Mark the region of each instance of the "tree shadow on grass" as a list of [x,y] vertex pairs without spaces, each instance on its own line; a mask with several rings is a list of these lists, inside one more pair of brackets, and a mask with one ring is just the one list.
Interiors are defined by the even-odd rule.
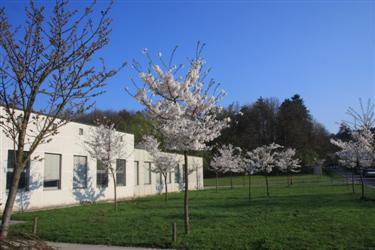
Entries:
[[[276,207],[284,209],[313,209],[326,207],[327,208],[359,208],[364,202],[356,197],[353,197],[349,194],[305,194],[303,195],[275,196],[267,197],[256,197],[249,201],[244,196],[244,199],[232,200],[228,201],[223,199],[223,202],[211,203],[206,203],[200,204],[200,208],[206,208],[233,209],[241,207]],[[373,202],[374,200],[369,198],[369,202]]]

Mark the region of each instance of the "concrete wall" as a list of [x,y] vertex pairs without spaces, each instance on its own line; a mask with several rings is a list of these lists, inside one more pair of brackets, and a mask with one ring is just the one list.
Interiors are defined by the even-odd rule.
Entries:
[[[43,187],[44,170],[44,160],[31,160],[29,183],[29,191],[20,190],[17,196],[15,207],[16,210],[23,209],[36,209],[70,205],[85,202],[93,202],[103,200],[112,200],[114,187],[111,177],[107,188],[100,188],[96,186],[96,160],[90,157],[85,146],[85,142],[90,134],[91,126],[73,122],[71,122],[59,129],[59,133],[53,137],[53,139],[50,143],[40,145],[32,156],[40,156],[42,159],[46,153],[61,154],[61,184],[60,189],[51,189]],[[145,184],[144,180],[145,162],[152,162],[152,158],[148,152],[134,148],[134,138],[133,134],[119,133],[122,134],[125,146],[124,154],[121,158],[126,160],[126,186],[117,186],[117,193],[118,199],[125,199],[142,196],[156,194],[164,191],[164,187],[158,180],[158,174],[152,172],[151,179],[151,184]],[[0,177],[0,211],[4,208],[7,195],[6,182],[8,151],[13,149],[13,142],[5,136],[2,130],[0,136],[0,162],[1,166]],[[73,155],[86,156],[88,165],[87,180],[87,188],[81,189],[77,189],[73,188]],[[199,189],[203,187],[203,162],[201,157],[188,157],[189,166],[195,170],[189,175],[189,189]],[[172,192],[181,190],[183,183],[175,183],[175,174],[171,172],[171,183],[168,184],[168,189]],[[135,162],[139,162],[139,184],[136,183],[136,171]],[[183,159],[183,155],[177,155],[181,162],[180,167],[182,169]],[[80,129],[83,129],[83,135],[78,134]]]

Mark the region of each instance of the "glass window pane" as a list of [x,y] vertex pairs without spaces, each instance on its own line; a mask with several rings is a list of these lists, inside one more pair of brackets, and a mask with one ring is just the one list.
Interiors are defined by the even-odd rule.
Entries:
[[135,184],[138,185],[139,185],[139,161],[134,161],[135,173]]
[[181,172],[180,167],[178,164],[175,168],[175,183],[180,183],[181,179]]
[[73,188],[86,188],[87,186],[87,157],[85,156],[74,156],[74,163],[73,182]]
[[144,184],[151,184],[151,162],[145,162],[144,169]]
[[60,188],[60,184],[61,182],[60,178],[61,162],[61,155],[59,154],[55,154],[47,153],[46,152],[44,162],[45,160],[44,175],[44,187],[49,187]]
[[125,186],[126,184],[126,160],[122,159],[117,159],[116,162],[116,182],[118,186]]
[[[8,150],[7,166],[6,185],[6,189],[9,190],[12,182],[13,174],[15,166],[15,159],[16,155],[14,150]],[[29,188],[29,178],[30,162],[29,159],[26,163],[26,165],[21,174],[18,187],[20,189],[24,189],[28,190]],[[28,155],[28,151],[24,151],[24,156],[26,159]]]
[[102,163],[101,161],[97,160],[97,186],[100,187],[107,187],[108,185],[108,172],[105,167]]

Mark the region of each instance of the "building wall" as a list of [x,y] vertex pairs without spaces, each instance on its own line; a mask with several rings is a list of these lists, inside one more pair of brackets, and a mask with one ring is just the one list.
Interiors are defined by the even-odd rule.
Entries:
[[[32,160],[30,164],[29,191],[20,190],[17,195],[15,206],[15,210],[39,209],[44,208],[69,205],[90,202],[113,199],[114,187],[111,176],[107,188],[97,188],[96,181],[96,160],[90,157],[85,146],[85,142],[89,137],[92,127],[87,125],[71,122],[59,129],[59,133],[53,137],[53,139],[50,143],[40,145],[31,157],[39,156],[42,160]],[[125,147],[124,154],[121,158],[126,160],[126,186],[117,186],[117,193],[118,199],[126,199],[164,192],[164,186],[157,182],[158,177],[156,173],[152,173],[151,184],[144,184],[144,170],[145,162],[152,162],[152,158],[147,151],[134,148],[134,135],[119,132],[123,137]],[[60,189],[49,189],[43,187],[44,169],[45,161],[43,158],[46,153],[61,154],[61,184]],[[6,186],[6,182],[8,159],[8,151],[13,149],[13,143],[1,130],[0,137],[0,162],[1,166],[0,177],[0,210],[4,209],[7,193]],[[73,156],[75,155],[87,157],[88,170],[87,173],[87,188],[78,189],[73,187],[73,177],[74,171]],[[189,175],[189,189],[199,189],[203,187],[203,175],[202,158],[189,156],[188,161],[190,166],[196,170]],[[184,184],[175,182],[175,176],[172,172],[172,183],[168,184],[168,188],[170,192],[180,191]],[[136,180],[135,161],[139,162],[139,184],[137,185]],[[175,155],[181,160],[180,168],[182,167],[183,161],[183,155]],[[79,129],[83,129],[83,135],[79,135]]]

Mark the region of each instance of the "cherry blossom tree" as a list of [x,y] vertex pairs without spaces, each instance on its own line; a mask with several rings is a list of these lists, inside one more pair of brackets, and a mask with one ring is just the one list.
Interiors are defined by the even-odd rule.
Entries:
[[371,166],[374,159],[374,148],[373,150],[374,142],[374,136],[372,132],[366,127],[364,127],[360,130],[356,131],[352,131],[352,138],[350,141],[346,142],[340,140],[336,140],[332,139],[331,143],[341,149],[341,150],[336,153],[339,158],[343,164],[352,169],[352,190],[354,193],[354,183],[353,172],[355,168],[360,168],[360,177],[362,190],[361,197],[363,200],[365,197],[364,190],[363,169]]
[[111,177],[113,182],[114,190],[114,207],[116,212],[118,210],[117,197],[116,160],[119,159],[127,158],[127,152],[125,152],[125,138],[123,138],[123,135],[115,130],[115,124],[104,118],[103,120],[97,120],[96,122],[97,126],[91,129],[87,139],[84,143],[87,150],[91,157],[97,160],[100,167],[108,173]]
[[243,172],[246,177],[247,174],[248,178],[248,196],[249,202],[251,199],[251,176],[255,173],[256,169],[256,165],[252,159],[248,158],[249,154],[246,152],[245,156],[241,158],[239,162],[239,166],[241,170],[241,172]]
[[145,149],[151,154],[153,158],[153,162],[151,170],[153,172],[162,175],[164,180],[165,190],[165,201],[169,200],[168,199],[168,185],[167,180],[168,174],[174,172],[175,168],[179,162],[175,155],[163,152],[160,149],[160,144],[156,138],[152,136],[144,136],[138,147]]
[[198,43],[196,57],[190,61],[190,66],[185,73],[182,73],[183,65],[176,66],[173,62],[174,49],[168,63],[165,62],[159,53],[160,65],[153,62],[146,49],[144,52],[149,60],[150,69],[143,70],[137,62],[132,65],[139,73],[139,78],[143,83],[143,87],[138,87],[135,81],[132,81],[137,88],[136,100],[145,107],[150,117],[155,120],[159,130],[165,140],[166,148],[170,150],[176,150],[184,153],[184,179],[185,183],[184,192],[184,218],[185,234],[189,233],[189,208],[188,167],[188,151],[197,151],[205,149],[207,143],[215,139],[221,134],[221,130],[228,126],[228,119],[218,119],[218,113],[223,109],[217,106],[225,94],[223,91],[217,91],[217,84],[213,81],[204,82],[208,72],[203,70],[203,66],[205,62],[200,56],[203,47]]
[[241,151],[239,148],[232,147],[234,146],[230,144],[228,145],[223,145],[222,147],[218,149],[218,153],[215,155],[211,161],[209,169],[216,173],[216,193],[218,190],[218,174],[221,173],[231,173],[231,188],[233,188],[232,174],[240,171],[239,165],[240,161],[239,155]]
[[301,164],[300,166],[301,161],[299,159],[295,158],[296,150],[292,148],[288,148],[284,150],[280,152],[279,151],[278,159],[276,164],[279,169],[287,174],[287,178],[288,186],[292,185],[293,183],[293,173],[295,173],[300,172],[301,168]]
[[273,168],[277,166],[279,152],[277,151],[282,148],[282,146],[274,143],[271,144],[262,146],[257,148],[250,152],[247,152],[248,157],[251,161],[257,172],[260,172],[264,174],[266,183],[266,191],[268,198],[269,196],[269,190],[268,177],[269,173],[271,173]]
[[[67,1],[56,0],[51,12],[47,14],[43,5],[38,7],[33,0],[26,9],[26,21],[20,28],[11,26],[4,7],[0,9],[0,102],[3,108],[0,117],[0,124],[6,136],[13,141],[16,158],[11,185],[2,218],[0,238],[6,238],[21,174],[30,158],[41,143],[47,143],[58,133],[60,128],[79,114],[89,109],[93,105],[92,98],[102,93],[102,89],[107,79],[115,74],[118,70],[107,70],[102,60],[102,68],[95,67],[93,60],[98,52],[109,43],[110,26],[111,20],[109,14],[110,6],[95,16],[95,20],[91,17],[94,12],[94,5],[90,5],[82,12],[70,9],[67,5]],[[23,157],[27,151],[28,157]]]
[[348,113],[353,120],[345,123],[351,135],[351,140],[346,141],[331,139],[331,143],[338,147],[341,150],[336,153],[339,158],[341,163],[351,169],[352,169],[352,190],[354,194],[354,175],[353,173],[355,168],[359,169],[360,173],[361,189],[361,199],[365,199],[363,173],[363,169],[370,167],[375,158],[374,149],[375,143],[374,136],[371,130],[375,123],[374,104],[369,100],[365,106],[360,99],[360,111],[356,111],[355,109],[351,108],[348,109]]

